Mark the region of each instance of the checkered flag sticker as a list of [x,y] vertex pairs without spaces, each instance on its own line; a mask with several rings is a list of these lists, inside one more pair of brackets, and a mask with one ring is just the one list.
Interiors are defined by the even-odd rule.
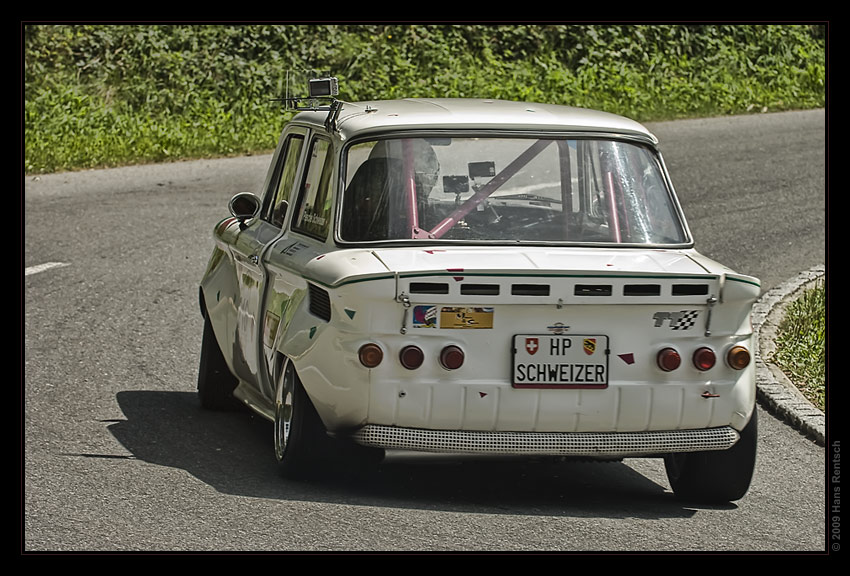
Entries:
[[670,328],[674,330],[687,330],[693,327],[699,314],[699,310],[684,310],[678,313],[678,318],[674,320],[671,318]]

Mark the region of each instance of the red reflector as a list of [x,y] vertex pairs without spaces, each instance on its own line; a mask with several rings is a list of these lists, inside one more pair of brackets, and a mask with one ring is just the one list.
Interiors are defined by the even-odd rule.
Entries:
[[410,345],[405,347],[400,351],[399,358],[402,365],[406,368],[412,370],[418,368],[423,363],[424,357],[423,351],[420,348]]
[[464,360],[464,353],[459,347],[452,345],[443,348],[440,354],[440,363],[446,370],[452,370],[460,368],[463,364]]
[[372,343],[368,343],[361,346],[358,353],[361,364],[370,369],[378,366],[381,362],[383,358],[383,352],[377,344]]
[[657,363],[660,369],[668,372],[677,369],[681,363],[681,358],[678,352],[672,348],[667,348],[660,350],[657,356]]
[[727,354],[727,362],[732,369],[741,370],[745,368],[749,365],[751,357],[749,352],[744,346],[733,346]]
[[697,349],[693,356],[693,362],[696,368],[701,371],[706,371],[710,369],[715,365],[716,359],[714,351],[706,347]]

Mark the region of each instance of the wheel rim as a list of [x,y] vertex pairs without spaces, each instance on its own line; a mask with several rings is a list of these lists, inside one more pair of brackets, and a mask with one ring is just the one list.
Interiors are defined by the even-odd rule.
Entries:
[[290,433],[293,410],[294,380],[294,373],[288,361],[281,373],[276,389],[275,398],[275,412],[274,425],[275,447],[276,456],[279,461],[283,460],[288,442]]

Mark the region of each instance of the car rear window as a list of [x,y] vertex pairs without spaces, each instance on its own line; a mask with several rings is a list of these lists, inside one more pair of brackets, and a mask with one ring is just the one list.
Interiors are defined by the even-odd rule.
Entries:
[[686,243],[685,230],[654,150],[630,142],[598,139],[540,139],[518,138],[426,137],[367,141],[350,146],[346,155],[345,187],[342,198],[340,239],[347,242],[431,240],[483,242],[605,243],[650,245]]

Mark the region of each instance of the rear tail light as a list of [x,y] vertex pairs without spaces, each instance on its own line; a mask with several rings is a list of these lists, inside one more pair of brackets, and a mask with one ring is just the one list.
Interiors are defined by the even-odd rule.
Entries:
[[424,358],[424,354],[422,350],[416,346],[412,345],[403,347],[399,354],[399,359],[402,365],[409,370],[414,370],[422,365]]
[[694,367],[701,371],[706,371],[710,369],[715,365],[716,357],[714,351],[706,347],[702,347],[695,351],[693,358]]
[[459,368],[463,365],[464,359],[464,352],[457,346],[453,345],[449,345],[442,350],[440,354],[439,360],[442,367],[448,370],[454,370]]
[[727,362],[730,367],[736,370],[741,370],[745,368],[749,365],[751,358],[749,351],[743,346],[735,345],[727,352]]
[[677,369],[681,363],[681,358],[678,352],[672,348],[664,348],[657,354],[657,363],[660,369],[667,372]]
[[358,354],[361,364],[369,369],[377,367],[381,362],[383,358],[383,351],[377,344],[371,343],[367,343],[360,347]]

